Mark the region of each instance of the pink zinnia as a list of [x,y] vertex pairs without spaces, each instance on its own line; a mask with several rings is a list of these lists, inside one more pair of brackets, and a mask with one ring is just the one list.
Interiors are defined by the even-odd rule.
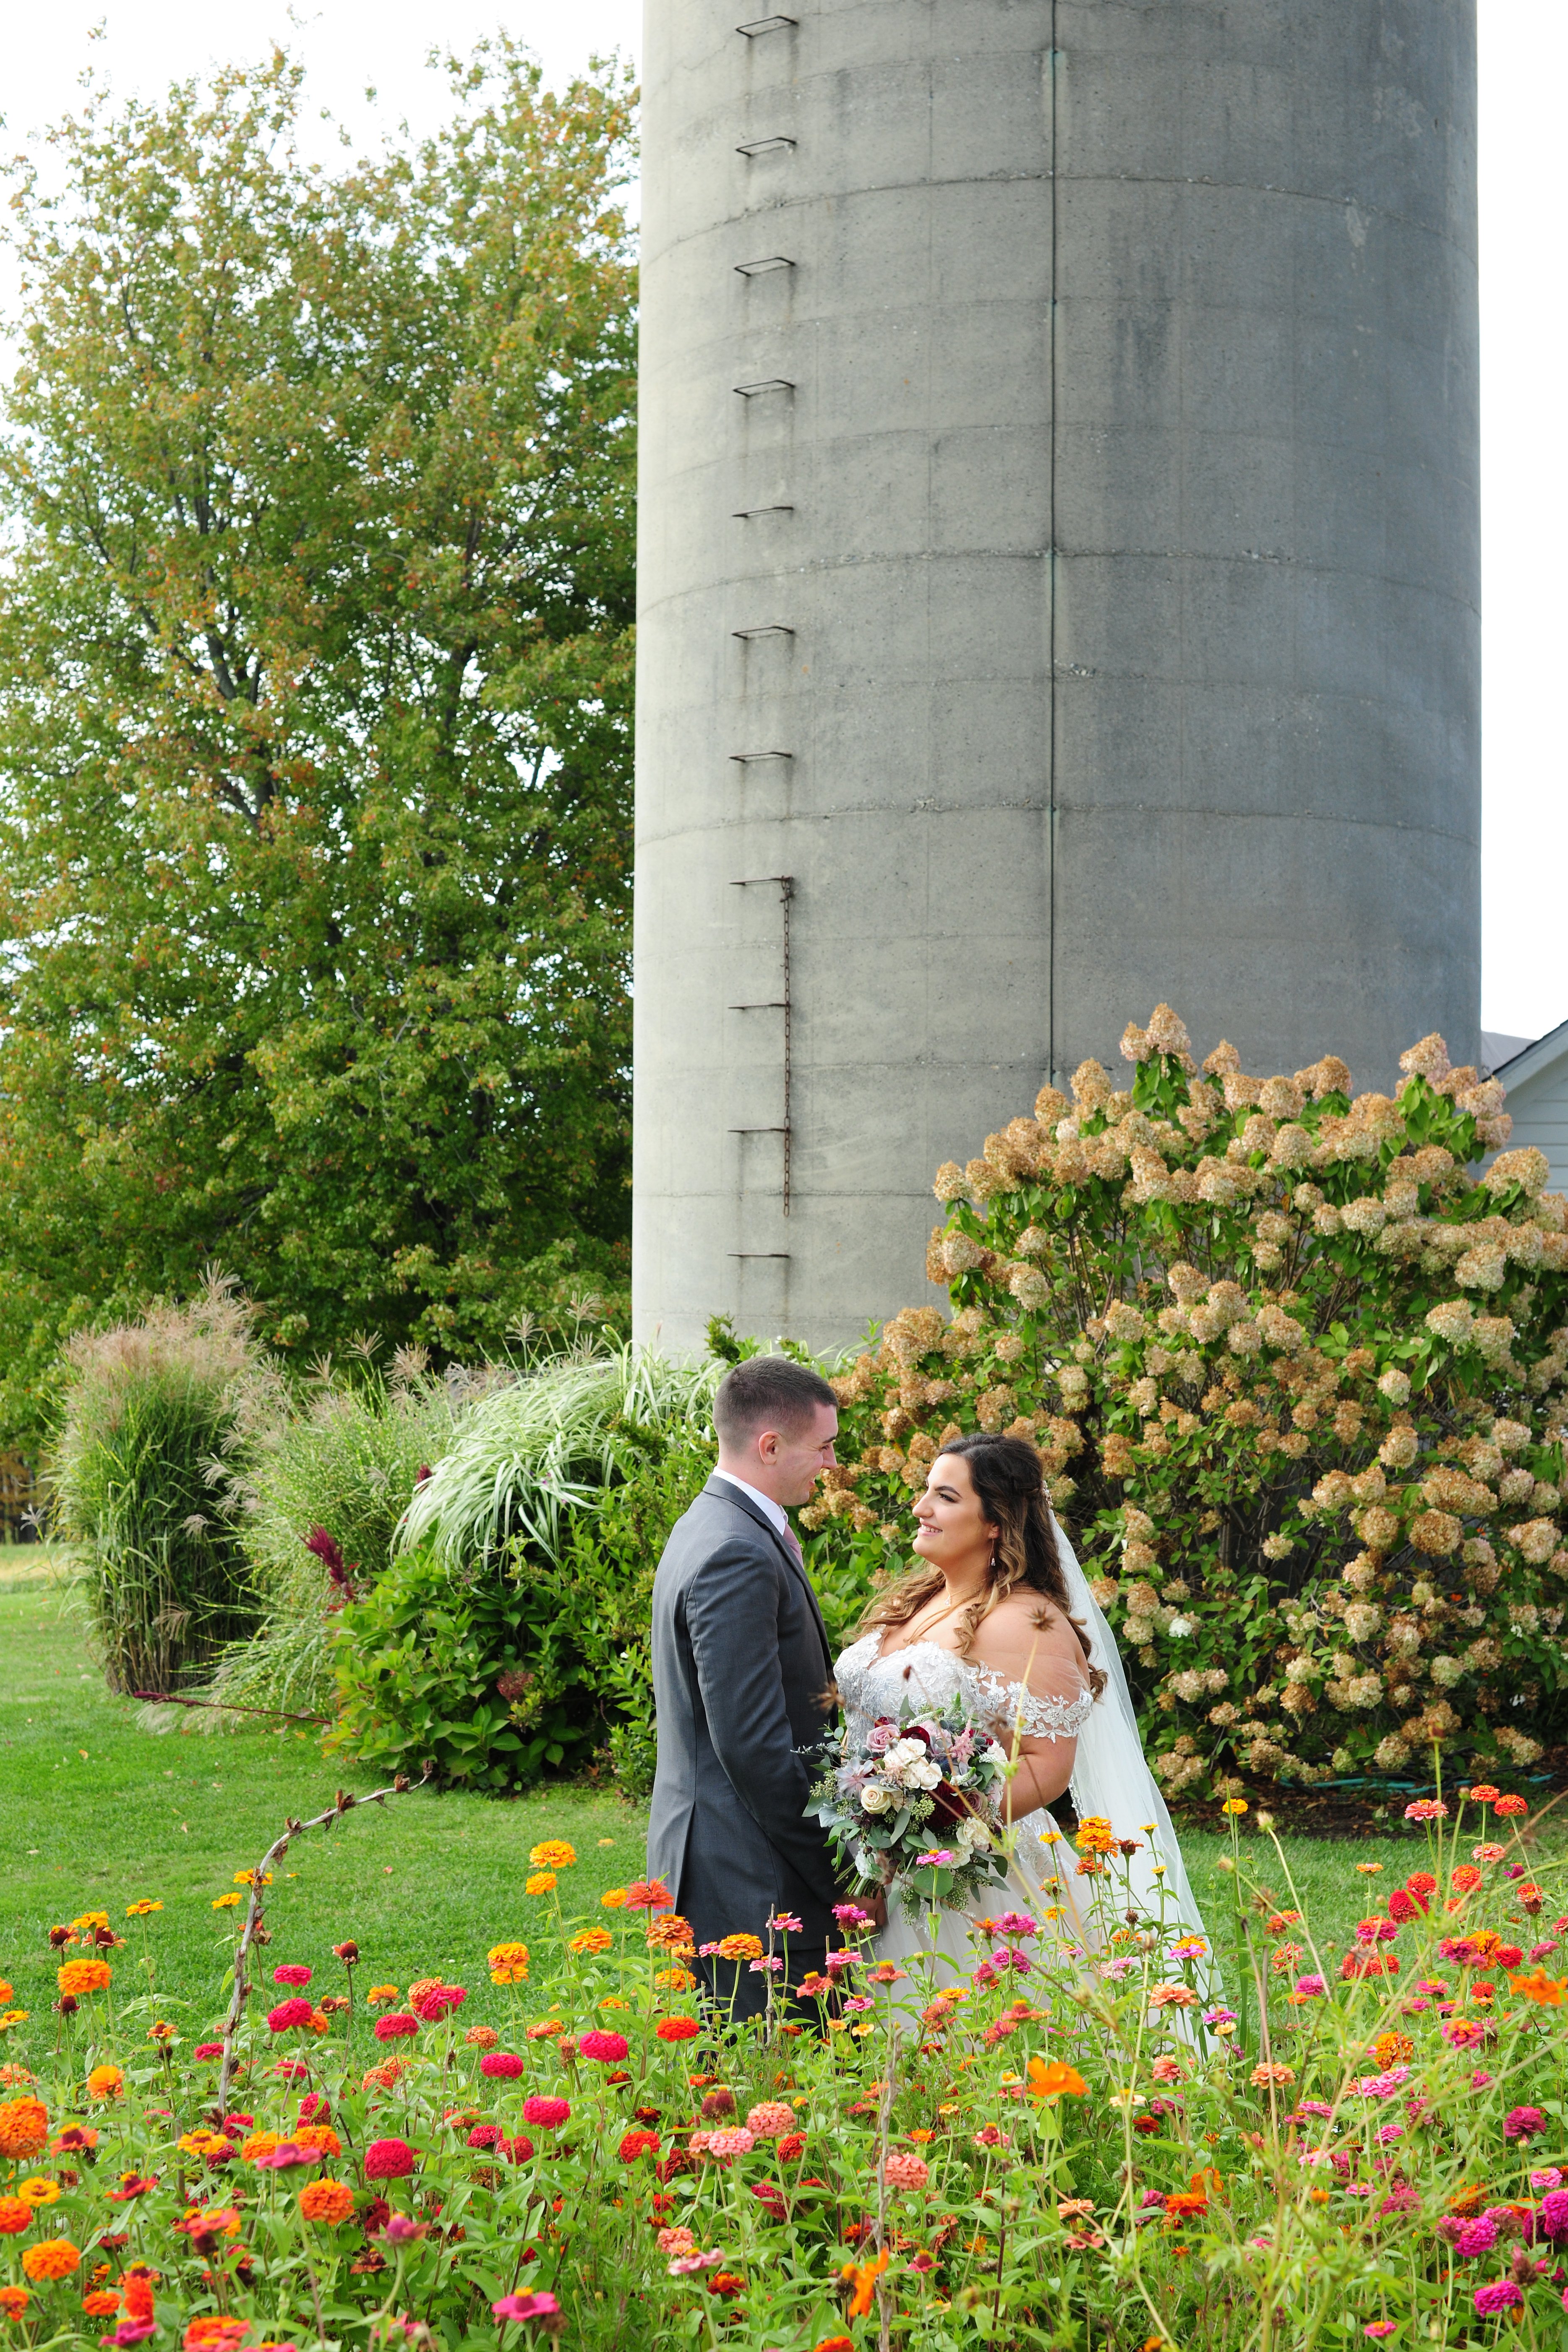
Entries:
[[1523,2141],[1546,2129],[1546,2118],[1542,2111],[1532,2106],[1519,2106],[1510,2111],[1502,2125],[1503,2137],[1508,2139]]
[[311,2003],[306,1999],[296,1997],[283,2002],[268,2013],[268,2024],[272,2033],[280,2033],[308,2023],[312,2014]]
[[1479,2315],[1489,2316],[1522,2305],[1523,2297],[1520,2286],[1510,2280],[1505,2279],[1477,2289],[1474,2295],[1474,2306]]
[[499,2320],[547,2319],[557,2315],[561,2310],[558,2300],[552,2293],[542,2291],[527,2294],[512,2294],[492,2304],[492,2312]]
[[553,2129],[565,2123],[573,2113],[569,2102],[557,2096],[533,2095],[524,2101],[522,2111],[524,2121],[537,2127]]
[[493,2077],[514,2078],[522,2074],[525,2070],[525,2061],[521,2055],[499,2051],[486,2053],[481,2059],[479,2070],[482,2075]]
[[467,1998],[466,1989],[458,1986],[437,1985],[420,1994],[414,2003],[415,2011],[426,2022],[437,2021],[446,2012],[458,2007]]
[[374,2028],[374,2037],[384,2042],[416,2035],[418,2031],[418,2019],[413,2015],[405,2012],[394,2012],[377,2019]]
[[504,2136],[500,2126],[494,2125],[479,2125],[468,2134],[467,2146],[482,2150],[487,2150],[496,2147],[501,2141]]
[[628,2045],[626,2038],[617,2032],[592,2030],[579,2038],[578,2048],[581,2055],[590,2060],[606,2063],[618,2063],[628,2054]]
[[883,2167],[883,2178],[888,2187],[898,2189],[919,2189],[927,2187],[930,2179],[930,2168],[925,2161],[915,2154],[894,2151],[886,2156]]
[[223,2046],[222,2042],[206,2042],[195,2046],[193,2055],[196,2060],[209,2060],[222,2055]]
[[321,2160],[319,2150],[302,2146],[291,2139],[282,2141],[273,2149],[258,2156],[255,2160],[259,2168],[283,2170],[315,2163]]
[[392,2137],[371,2142],[365,2150],[364,2171],[367,2180],[406,2177],[414,2171],[417,2159],[416,2151],[401,2138]]
[[766,2101],[754,2105],[749,2112],[745,2120],[747,2128],[758,2138],[775,2138],[794,2132],[796,2121],[794,2110],[783,2101]]
[[721,2161],[750,2152],[754,2145],[754,2135],[744,2126],[713,2131],[707,2135],[707,2152]]
[[298,1965],[280,1965],[273,1970],[273,1981],[278,1984],[300,1988],[307,1985],[311,1979],[313,1972],[310,1967]]

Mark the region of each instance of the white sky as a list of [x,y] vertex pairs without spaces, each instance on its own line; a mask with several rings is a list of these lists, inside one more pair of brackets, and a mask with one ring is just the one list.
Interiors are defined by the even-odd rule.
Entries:
[[[1563,225],[1561,91],[1568,83],[1568,12],[1559,0],[1479,0],[1480,40],[1483,526],[1485,638],[1484,1025],[1531,1037],[1568,1017],[1564,862],[1568,847],[1568,752],[1557,703],[1568,617],[1562,551],[1568,539],[1568,495],[1561,455],[1560,230]],[[594,51],[638,53],[642,0],[445,0],[436,8],[402,0],[269,0],[244,12],[244,28],[208,0],[54,0],[54,5],[16,6],[5,37],[3,141],[8,152],[73,103],[77,76],[90,60],[120,88],[154,93],[169,80],[235,54],[260,55],[275,37],[306,57],[310,95],[367,144],[380,119],[431,128],[444,107],[444,84],[424,63],[432,41],[465,51],[501,18],[560,80]],[[367,82],[379,91],[374,110],[363,99]]]

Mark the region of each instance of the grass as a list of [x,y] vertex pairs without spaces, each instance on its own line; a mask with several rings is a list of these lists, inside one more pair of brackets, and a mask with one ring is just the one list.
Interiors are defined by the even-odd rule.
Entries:
[[[141,1931],[124,1917],[127,1904],[148,1896],[164,1906],[146,1926],[159,2005],[198,2031],[218,2015],[235,1915],[211,1908],[241,1870],[254,1865],[288,1817],[328,1808],[339,1785],[362,1791],[370,1780],[322,1754],[314,1736],[258,1732],[207,1737],[190,1729],[158,1738],[138,1727],[134,1705],[109,1695],[87,1647],[87,1623],[68,1559],[32,1546],[0,1552],[0,1972],[15,1985],[17,2005],[40,2015],[56,1997],[47,1928],[87,1909],[103,1909],[130,1939],[115,1968],[123,1990],[141,1989]],[[616,1799],[567,1784],[512,1802],[420,1791],[295,1843],[270,1897],[271,1959],[316,1966],[321,1990],[339,1988],[331,1945],[353,1937],[363,1954],[360,1986],[435,1973],[475,1986],[490,1942],[548,1931],[551,1901],[523,1894],[530,1845],[549,1835],[571,1839],[581,1859],[560,1886],[567,1910],[596,1914],[599,1893],[642,1872],[644,1814]],[[1415,1837],[1337,1842],[1291,1837],[1282,1841],[1298,1895],[1323,1948],[1346,1944],[1353,1920],[1424,1859]],[[1218,1864],[1227,1844],[1210,1832],[1183,1839],[1190,1874],[1224,1958],[1232,1896]],[[1285,1906],[1291,1896],[1271,1850],[1248,1834],[1243,1858]],[[1357,1863],[1382,1863],[1382,1876],[1358,1876]]]

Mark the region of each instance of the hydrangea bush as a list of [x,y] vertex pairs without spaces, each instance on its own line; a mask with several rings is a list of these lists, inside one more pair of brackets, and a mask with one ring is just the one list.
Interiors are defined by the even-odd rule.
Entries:
[[[877,1963],[852,1907],[824,1973],[742,2031],[699,2008],[689,1932],[657,1881],[613,1890],[588,1919],[564,1907],[575,1855],[563,1840],[535,1847],[523,1916],[477,1930],[468,1982],[375,1983],[374,1954],[351,1940],[305,1954],[291,1943],[284,1897],[268,1896],[270,1947],[249,1947],[251,1987],[231,2045],[119,1990],[117,1936],[101,1910],[56,1930],[59,2013],[5,2012],[7,2057],[0,2086],[0,2331],[20,2345],[212,2352],[398,2347],[735,2346],[737,2352],[967,2352],[1089,2345],[1312,2347],[1359,2339],[1493,2343],[1498,2316],[1553,2345],[1563,2324],[1568,2197],[1562,2082],[1567,1982],[1548,1967],[1568,1928],[1519,1833],[1525,1801],[1480,1786],[1453,1818],[1426,1800],[1423,1866],[1373,1902],[1342,1950],[1321,1946],[1292,1896],[1278,1843],[1233,1831],[1223,1988],[1202,1937],[1130,1903],[1124,1856],[1148,1831],[1085,1821],[1032,1910],[1008,1910],[977,1927],[966,1974]],[[768,1937],[726,1937],[716,1954],[774,1984],[795,1922],[775,1920]],[[1092,1922],[1086,1947],[1063,1940],[1068,1879]]]
[[1568,1391],[1568,1199],[1547,1192],[1548,1163],[1537,1150],[1499,1151],[1510,1136],[1501,1085],[1451,1065],[1436,1035],[1405,1054],[1397,1095],[1352,1094],[1350,1071],[1331,1055],[1289,1076],[1249,1077],[1227,1044],[1196,1067],[1183,1023],[1164,1005],[1122,1040],[1133,1083],[1121,1091],[1095,1061],[986,1141],[983,1157],[937,1173],[947,1218],[931,1234],[927,1274],[949,1288],[953,1312],[908,1308],[838,1381],[847,1458],[807,1517],[819,1563],[872,1577],[901,1565],[910,1499],[942,1443],[979,1427],[1032,1438],[1142,1693],[1145,1737],[1170,1792],[1235,1790],[1241,1775],[1311,1784],[1352,1772],[1431,1771],[1434,1748],[1495,1770],[1535,1762],[1561,1703],[1568,1558],[1560,1523]]

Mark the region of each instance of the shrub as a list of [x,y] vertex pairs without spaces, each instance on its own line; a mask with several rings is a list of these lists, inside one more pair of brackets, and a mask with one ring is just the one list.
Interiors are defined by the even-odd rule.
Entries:
[[[1348,2345],[1497,2344],[1490,2314],[1518,2314],[1521,2346],[1559,2343],[1568,2208],[1558,2136],[1568,1980],[1549,1972],[1536,1916],[1563,1868],[1523,1844],[1510,1801],[1430,1822],[1405,1888],[1363,1901],[1351,1949],[1328,1953],[1269,1837],[1234,1840],[1237,1980],[1214,2000],[1204,1946],[1150,1911],[1129,1926],[1120,1856],[1086,1877],[1060,1865],[1089,1915],[1080,1943],[1049,1901],[975,1927],[968,1963],[937,1969],[918,1950],[880,1968],[851,1923],[851,2012],[833,1991],[720,2038],[695,1997],[680,1922],[627,1906],[576,1914],[569,1845],[530,1908],[527,1973],[492,1964],[522,1919],[473,1920],[467,1956],[427,1956],[469,1979],[461,2009],[411,1999],[395,2043],[376,2042],[363,2001],[268,2030],[269,1973],[251,1961],[227,2099],[217,2100],[220,2046],[192,2031],[150,2048],[151,1995],[89,1995],[85,2017],[24,2017],[6,2035],[7,2062],[26,2071],[0,2105],[0,2157],[58,2191],[16,2230],[58,2258],[15,2263],[17,2340],[96,2352],[110,2315],[82,2298],[89,2273],[121,2294],[132,2329],[162,2346],[321,2342],[320,2308],[351,2348],[422,2326],[437,2346],[560,2340],[574,2352],[726,2342],[796,2352],[889,2342],[942,2352],[1142,2344],[1300,2352]],[[281,1875],[267,1895],[268,1932],[322,1969],[330,1948],[301,1948]],[[116,2096],[93,2109],[84,2159],[71,2150],[85,2084],[112,2074]],[[544,2323],[502,2339],[496,2320]]]
[[490,1788],[524,1786],[549,1771],[583,1766],[600,1755],[626,1792],[642,1795],[651,1787],[655,1748],[649,1632],[652,1578],[668,1530],[710,1474],[714,1448],[679,1435],[662,1454],[638,1460],[630,1476],[563,1521],[563,1549],[558,1560],[531,1543],[513,1541],[507,1559],[455,1568],[430,1546],[399,1559],[370,1596],[335,1619],[342,1717],[334,1740],[374,1769],[410,1769],[433,1757],[444,1779]]
[[1568,1200],[1543,1192],[1548,1164],[1537,1150],[1504,1152],[1478,1175],[1472,1164],[1509,1137],[1501,1085],[1452,1066],[1436,1036],[1406,1053],[1397,1097],[1351,1094],[1349,1071],[1331,1055],[1290,1077],[1250,1078],[1225,1044],[1197,1071],[1181,1023],[1164,1007],[1122,1043],[1135,1080],[1122,1092],[1093,1061],[1075,1073],[1072,1102],[1049,1086],[963,1170],[949,1162],[935,1180],[948,1216],[931,1235],[927,1273],[949,1287],[954,1313],[906,1309],[839,1381],[847,1462],[807,1513],[816,1561],[862,1583],[899,1564],[909,1500],[946,1437],[980,1427],[1031,1437],[1141,1685],[1145,1733],[1169,1790],[1231,1785],[1234,1772],[1315,1782],[1356,1769],[1394,1770],[1435,1746],[1489,1763],[1533,1761],[1559,1708],[1568,1556],[1559,1524],[1568,1385]]
[[66,1388],[62,1423],[49,1469],[58,1526],[86,1552],[88,1609],[109,1682],[116,1689],[161,1689],[187,1678],[255,1622],[258,1604],[238,1530],[231,1479],[282,1406],[279,1383],[251,1335],[251,1310],[216,1276],[196,1300],[185,1306],[155,1305],[136,1323],[76,1338],[65,1351]]

